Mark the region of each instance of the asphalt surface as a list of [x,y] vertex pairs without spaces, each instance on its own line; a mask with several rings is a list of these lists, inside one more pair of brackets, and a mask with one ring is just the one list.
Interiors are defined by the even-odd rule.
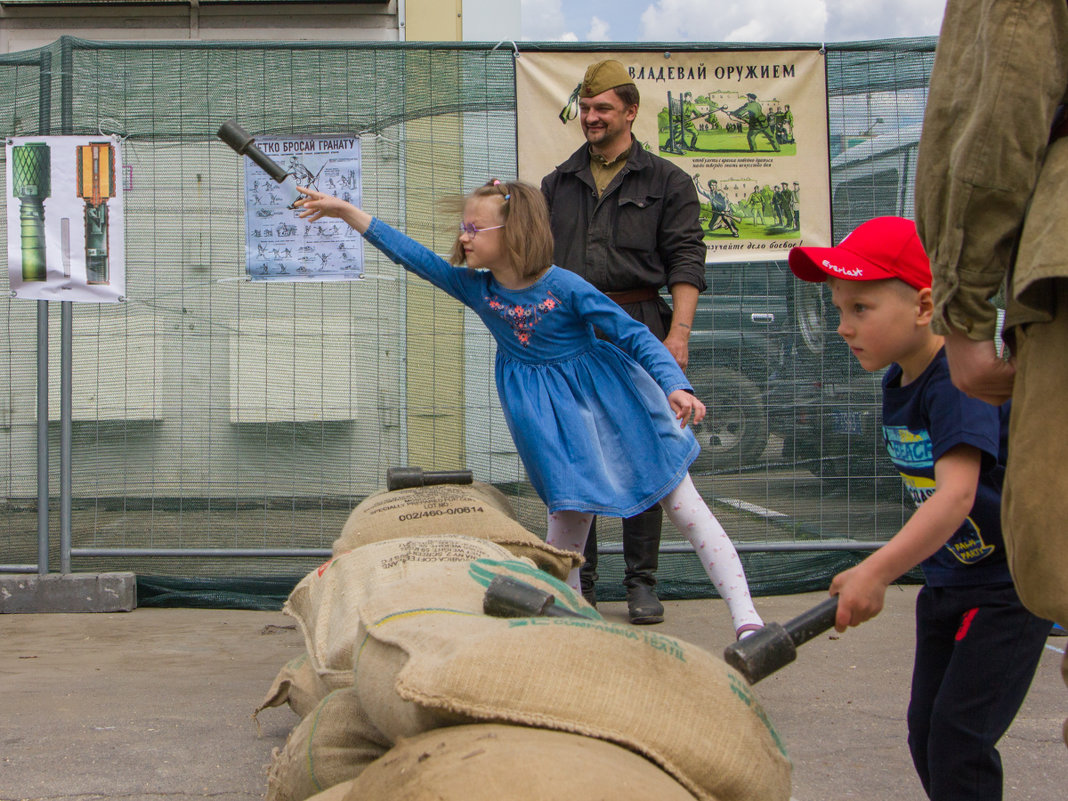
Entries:
[[[279,612],[144,608],[123,614],[0,614],[0,801],[86,801],[140,799],[239,801],[263,798],[271,750],[282,745],[298,718],[285,707],[265,710],[256,722],[251,717],[281,665],[304,650],[292,620]],[[912,609],[917,586],[890,589],[885,610],[878,618],[843,635],[823,635],[801,647],[797,661],[757,685],[756,692],[785,741],[794,766],[792,796],[799,801],[922,801],[925,797],[913,771],[905,742],[905,716],[912,656]],[[1068,784],[1068,751],[1061,739],[1061,724],[1068,715],[1068,692],[1060,678],[1060,662],[1066,638],[1051,638],[1025,705],[1000,745],[1006,772],[1005,801],[1051,801],[1064,798]],[[667,602],[667,620],[655,629],[720,653],[732,636],[725,605],[718,600]],[[766,620],[785,621],[822,600],[822,593],[756,599]],[[623,622],[623,604],[601,604],[606,619]]]

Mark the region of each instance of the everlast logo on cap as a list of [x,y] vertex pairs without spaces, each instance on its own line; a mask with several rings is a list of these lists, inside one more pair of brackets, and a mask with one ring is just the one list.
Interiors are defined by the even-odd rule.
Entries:
[[838,266],[825,259],[821,263],[824,268],[829,271],[847,278],[854,278],[863,276],[863,270],[860,268],[850,269]]

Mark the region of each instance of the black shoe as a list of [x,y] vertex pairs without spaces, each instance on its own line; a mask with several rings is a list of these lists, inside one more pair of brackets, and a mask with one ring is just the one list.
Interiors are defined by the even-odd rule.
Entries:
[[653,588],[645,584],[638,584],[627,588],[627,600],[630,623],[637,625],[647,625],[661,623],[664,619],[664,607],[660,602]]

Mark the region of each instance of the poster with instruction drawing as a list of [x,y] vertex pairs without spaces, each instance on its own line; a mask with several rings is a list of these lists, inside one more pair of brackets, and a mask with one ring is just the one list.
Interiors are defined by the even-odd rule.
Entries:
[[583,145],[580,85],[588,65],[606,58],[619,60],[639,91],[641,100],[631,130],[641,147],[685,171],[695,187],[708,262],[785,259],[792,246],[831,244],[828,122],[825,53],[812,48],[798,50],[535,52],[516,60],[518,158],[520,178],[536,183]]
[[290,174],[279,184],[250,159],[245,159],[246,239],[246,271],[251,280],[296,281],[324,281],[357,279],[363,276],[363,242],[358,233],[340,219],[324,217],[312,223],[299,217],[299,210],[292,205],[299,196],[295,186],[309,187],[360,205],[361,201],[360,142],[358,136],[332,136],[257,137],[255,145]]
[[125,294],[124,218],[122,154],[119,139],[106,136],[35,136],[9,138],[6,142],[8,265],[11,296],[22,299],[111,303],[121,301]]

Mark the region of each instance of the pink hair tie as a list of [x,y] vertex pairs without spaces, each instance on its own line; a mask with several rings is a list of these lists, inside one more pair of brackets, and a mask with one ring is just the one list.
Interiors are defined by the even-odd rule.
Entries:
[[[495,187],[499,187],[501,184],[501,180],[494,178],[491,183]],[[510,200],[510,192],[503,195],[505,201]]]

